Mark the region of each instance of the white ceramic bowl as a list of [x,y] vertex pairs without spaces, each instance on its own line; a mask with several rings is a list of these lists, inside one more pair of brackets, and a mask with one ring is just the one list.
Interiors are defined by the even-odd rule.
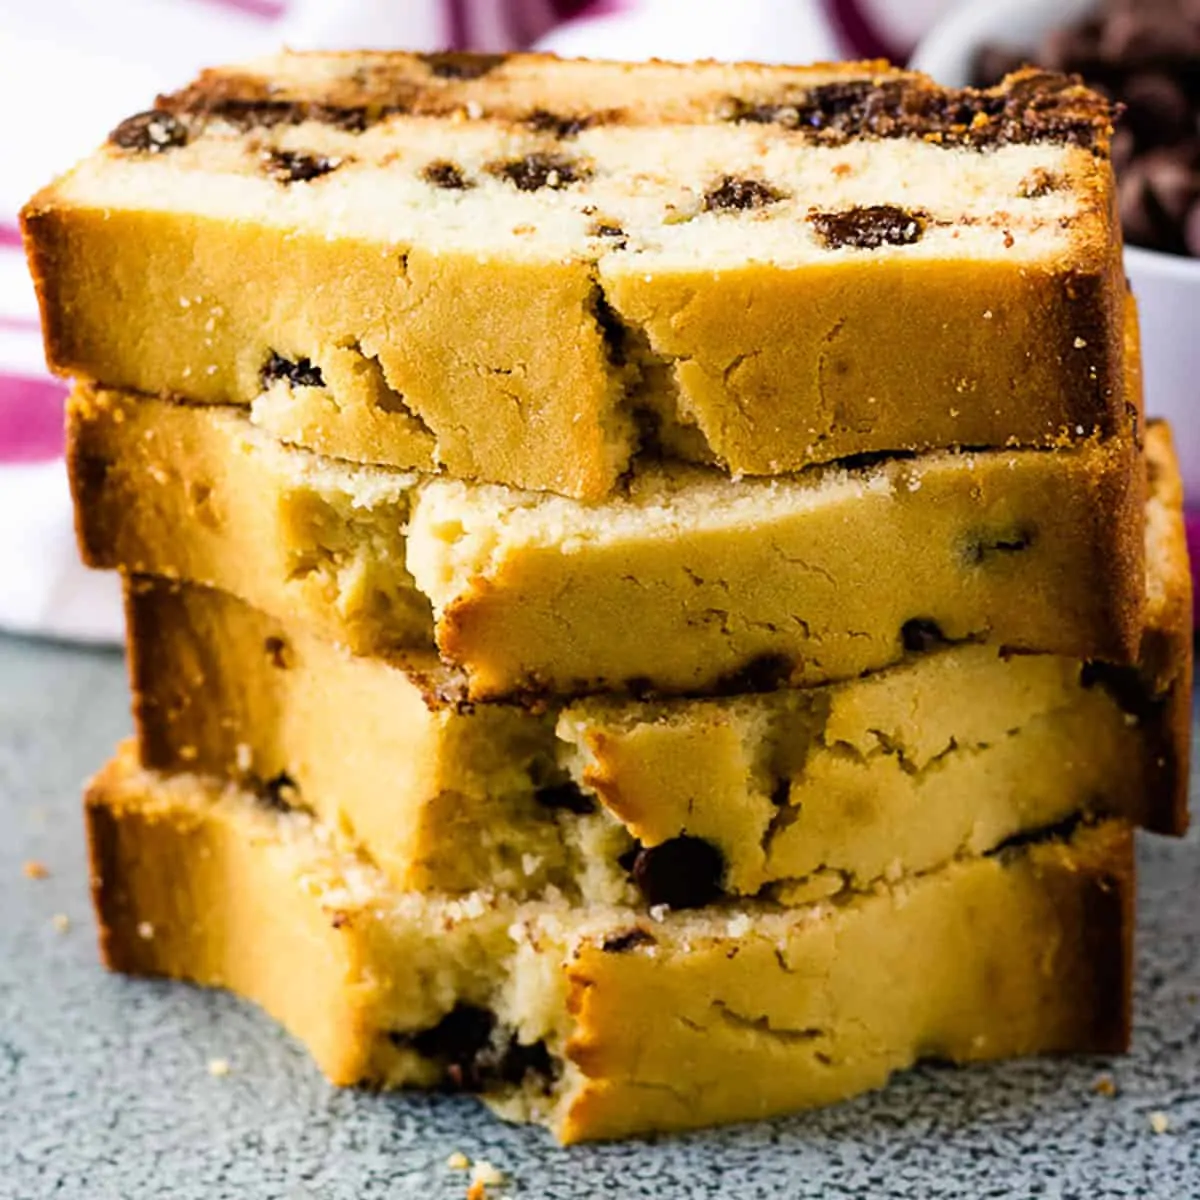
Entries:
[[[1200,261],[1129,246],[1125,251],[1126,270],[1139,304],[1148,414],[1167,418],[1173,427],[1186,489],[1191,502],[1200,501]],[[1095,0],[971,0],[957,8],[928,34],[916,51],[911,64],[950,87],[969,84],[975,55],[983,44],[997,44],[1030,51],[1050,28],[1070,22],[1095,7]]]

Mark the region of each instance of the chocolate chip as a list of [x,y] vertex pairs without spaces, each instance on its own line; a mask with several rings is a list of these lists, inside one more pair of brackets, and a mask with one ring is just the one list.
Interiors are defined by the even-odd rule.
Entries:
[[276,636],[268,636],[264,642],[264,649],[272,665],[278,669],[288,669],[290,665],[290,649],[284,638]]
[[630,872],[647,903],[651,905],[663,904],[676,909],[696,908],[712,902],[721,895],[721,882],[726,868],[721,850],[707,840],[683,834],[651,848],[641,848],[635,854]]
[[268,174],[277,181],[287,184],[298,182],[307,182],[330,173],[341,165],[342,159],[332,159],[322,156],[287,150],[271,150],[265,154],[265,168]]
[[937,622],[926,618],[914,618],[905,622],[901,630],[901,638],[905,650],[912,653],[925,653],[947,644],[947,639]]
[[293,778],[284,771],[264,783],[260,799],[265,806],[280,812],[291,812],[299,805],[299,789]]
[[1123,225],[1130,241],[1144,247],[1174,253],[1186,253],[1186,218],[1200,194],[1200,175],[1171,150],[1163,149],[1139,156],[1129,163],[1120,179],[1118,194]]
[[1132,132],[1137,142],[1146,147],[1175,142],[1191,131],[1192,115],[1188,97],[1182,86],[1164,72],[1145,72],[1129,77],[1122,86],[1121,98],[1125,106],[1123,125]]
[[436,1026],[414,1033],[391,1033],[390,1038],[396,1045],[414,1050],[419,1054],[442,1065],[445,1072],[447,1091],[480,1092],[502,1085],[522,1084],[530,1074],[549,1080],[554,1076],[554,1065],[544,1043],[521,1044],[514,1033],[499,1027],[494,1013],[477,1006],[459,1003]]
[[572,781],[567,782],[544,786],[537,789],[534,794],[535,801],[542,807],[552,810],[564,810],[579,815],[587,815],[596,811],[595,800]]
[[1036,532],[1031,526],[1023,526],[999,536],[982,534],[969,536],[964,545],[963,556],[966,563],[970,565],[980,565],[993,556],[1019,553],[1030,547],[1035,540]]
[[283,125],[294,126],[310,121],[333,126],[346,132],[361,133],[373,122],[405,109],[399,105],[380,106],[369,111],[365,106],[337,106],[297,101],[273,100],[258,98],[219,97],[201,101],[192,107],[207,118],[214,118],[229,124],[242,131],[257,129],[270,129]]
[[910,245],[919,241],[924,231],[924,216],[892,205],[875,205],[853,208],[837,212],[810,212],[808,218],[819,238],[827,249],[851,248],[862,249],[877,249],[885,245],[896,246]]
[[483,54],[464,52],[438,52],[419,55],[421,60],[426,63],[434,77],[449,80],[474,80],[488,74],[506,61],[507,56],[503,54]]
[[475,185],[466,179],[460,167],[456,164],[447,160],[436,160],[426,165],[422,172],[422,178],[427,182],[436,187],[447,190],[465,190]]
[[1200,43],[1197,32],[1184,14],[1173,6],[1156,6],[1142,5],[1116,8],[1107,15],[1099,41],[1099,53],[1108,61],[1121,63],[1129,67],[1141,67],[1188,60],[1200,55]]
[[486,169],[490,174],[503,179],[522,191],[535,191],[545,188],[557,190],[590,178],[591,170],[577,161],[553,154],[531,153],[520,159],[494,162],[487,165]]
[[120,148],[155,154],[186,145],[188,140],[188,129],[172,113],[156,109],[134,115],[121,122],[109,135],[108,141]]
[[526,126],[536,132],[551,133],[560,138],[572,138],[590,125],[591,118],[584,116],[563,116],[541,108],[532,111],[523,121]]
[[625,238],[625,232],[620,225],[607,222],[595,222],[588,230],[589,236],[595,237],[614,238]]
[[1110,123],[1111,113],[1102,98],[1051,72],[1016,79],[999,90],[945,89],[917,79],[859,80],[831,84],[773,101],[731,100],[728,106],[730,120],[780,124],[810,134],[816,141],[840,145],[855,137],[920,138],[940,147],[966,146],[978,149],[1034,142],[1065,143],[1092,148]]
[[789,682],[793,669],[793,662],[783,654],[767,653],[756,657],[740,668],[721,677],[718,681],[714,690],[720,694],[733,695],[776,690]]
[[1151,719],[1161,708],[1162,700],[1153,695],[1144,677],[1136,667],[1118,666],[1102,662],[1087,662],[1082,666],[1080,674],[1080,685],[1086,689],[1100,688],[1109,694],[1122,711],[1143,721]]
[[602,943],[602,951],[610,953],[622,953],[640,945],[651,945],[656,944],[656,938],[648,931],[639,927],[634,927],[620,933],[608,936]]
[[702,205],[704,211],[738,211],[762,208],[779,201],[785,197],[784,193],[761,181],[725,175],[719,183],[704,195]]
[[276,381],[283,380],[295,387],[326,387],[321,370],[306,357],[291,361],[273,351],[259,374],[265,387]]

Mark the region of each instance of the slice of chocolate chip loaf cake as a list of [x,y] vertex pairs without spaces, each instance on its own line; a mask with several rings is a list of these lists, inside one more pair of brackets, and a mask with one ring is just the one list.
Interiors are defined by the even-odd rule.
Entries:
[[87,801],[93,885],[105,961],[114,969],[226,987],[260,1004],[305,1044],[334,1083],[432,1087],[478,1093],[508,1118],[542,1122],[566,1143],[755,1118],[834,1101],[875,1087],[924,1056],[964,1063],[1054,1051],[1120,1052],[1128,1040],[1135,861],[1128,827],[1117,821],[1019,840],[991,855],[965,858],[927,874],[905,876],[845,901],[788,908],[752,901],[670,913],[625,906],[577,907],[555,896],[523,903],[485,891],[454,898],[397,893],[368,861],[344,850],[312,818],[263,805],[255,796],[185,775],[169,779],[141,770],[125,753],[92,782]]
[[68,448],[84,557],[90,564],[218,586],[277,616],[296,616],[357,652],[379,654],[431,644],[464,673],[467,699],[482,700],[602,691],[633,693],[745,692],[847,678],[900,660],[911,640],[936,636],[1121,663],[1135,662],[1144,621],[1144,464],[1131,439],[1088,440],[1063,449],[941,452],[819,467],[786,477],[733,481],[710,468],[646,465],[607,501],[589,505],[563,497],[339,462],[277,444],[232,407],[190,406],[84,386],[71,401]]
[[350,655],[293,620],[271,617],[224,592],[138,576],[127,583],[128,639],[140,762],[151,769],[234,780],[274,808],[308,810],[368,855],[396,889],[453,892],[485,888],[528,896],[552,887],[577,902],[701,905],[725,895],[785,901],[865,890],[884,878],[933,869],[962,854],[984,854],[1009,838],[1086,815],[1114,815],[1167,834],[1185,827],[1190,693],[1190,588],[1176,475],[1164,468],[1147,507],[1147,623],[1137,669],[1042,655],[1013,655],[993,646],[929,644],[900,665],[845,683],[745,696],[651,702],[594,698],[532,711],[510,704],[462,705],[453,674],[427,652],[399,662]]
[[479,57],[395,54],[294,54],[214,72],[119,126],[101,151],[29,202],[23,220],[54,368],[143,392],[246,405],[272,434],[338,456],[597,499],[610,493],[640,450],[714,463],[736,474],[774,474],[868,452],[1047,444],[1128,429],[1121,331],[1125,290],[1108,150],[1111,112],[1102,98],[1064,77],[1025,71],[991,91],[953,90],[876,63],[814,68],[567,62],[537,56]]

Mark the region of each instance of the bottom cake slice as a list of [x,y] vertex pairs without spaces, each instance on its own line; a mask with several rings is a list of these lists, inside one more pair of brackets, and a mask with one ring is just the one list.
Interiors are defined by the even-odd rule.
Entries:
[[1054,1051],[1120,1051],[1127,1043],[1133,891],[1132,834],[1120,822],[1062,828],[843,900],[786,908],[753,901],[685,912],[573,906],[555,894],[527,902],[478,892],[452,898],[395,892],[376,868],[349,853],[307,815],[275,809],[249,794],[184,775],[167,778],[140,769],[127,746],[92,784],[86,802],[102,953],[112,969],[224,986],[258,1003],[303,1041],[333,1083],[439,1087],[478,1093],[506,1117],[540,1121],[566,1143],[761,1117],[838,1100],[883,1084],[891,1073],[927,1056],[963,1062]]

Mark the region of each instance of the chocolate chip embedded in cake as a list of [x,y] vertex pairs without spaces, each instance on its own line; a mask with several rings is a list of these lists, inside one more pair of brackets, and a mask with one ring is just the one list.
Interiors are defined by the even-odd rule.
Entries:
[[[1125,430],[1123,272],[1113,213],[1108,104],[1079,84],[1044,72],[1019,73],[989,91],[943,89],[924,77],[869,64],[800,68],[718,64],[564,62],[540,56],[284,55],[233,70],[212,71],[133,121],[105,148],[29,203],[24,219],[54,367],[150,394],[246,405],[258,400],[262,347],[285,346],[323,368],[327,393],[278,386],[260,417],[278,437],[331,455],[598,500],[612,494],[642,450],[716,465],[738,475],[776,475],[859,454],[970,446],[1043,446]],[[627,352],[615,357],[595,316],[609,311],[627,332]],[[643,413],[655,413],[660,436],[648,441]]]

